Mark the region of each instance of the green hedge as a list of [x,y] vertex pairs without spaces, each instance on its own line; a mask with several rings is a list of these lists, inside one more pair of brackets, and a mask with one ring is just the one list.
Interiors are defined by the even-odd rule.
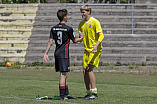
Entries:
[[[38,3],[38,0],[1,0],[2,4],[13,4],[26,3]],[[40,3],[47,3],[47,0],[40,0]]]
[[79,1],[77,0],[58,0],[59,3],[77,3]]
[[[0,3],[5,4],[14,4],[27,3],[38,3],[38,0],[0,0]],[[59,3],[76,3],[79,1],[77,0],[58,0]],[[40,3],[47,3],[47,0],[40,0]]]

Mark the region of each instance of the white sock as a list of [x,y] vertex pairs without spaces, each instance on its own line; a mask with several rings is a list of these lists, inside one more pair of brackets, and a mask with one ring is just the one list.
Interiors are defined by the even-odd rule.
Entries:
[[91,91],[97,91],[97,88],[93,88],[95,89],[91,89]]

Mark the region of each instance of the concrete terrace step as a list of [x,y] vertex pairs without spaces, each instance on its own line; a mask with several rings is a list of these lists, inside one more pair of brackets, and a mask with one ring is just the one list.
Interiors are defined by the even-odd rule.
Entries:
[[[39,16],[35,18],[35,21],[37,21],[33,24],[38,25],[43,25],[41,24],[46,25],[46,23],[50,24],[54,24],[59,23],[59,19],[58,21],[57,17],[49,16]],[[56,23],[53,23],[54,22]]]
[[6,4],[2,4],[4,5],[1,5],[0,11],[24,11],[33,10],[37,9],[37,5],[39,4],[8,4],[10,5]]
[[[28,43],[30,48],[32,49],[32,47],[46,47],[48,42],[49,37],[48,39],[37,41],[36,42],[33,38],[33,40],[29,39],[32,40]],[[81,44],[78,43],[74,44],[71,40],[70,42],[70,46],[71,45],[76,47]],[[50,47],[55,48],[55,44],[53,40],[53,44],[52,42],[53,46]],[[83,46],[82,42],[81,45]]]
[[[80,65],[78,66],[82,67],[82,61],[81,60],[79,61],[71,61],[70,59],[70,66],[76,65],[74,66],[78,65],[76,66]],[[42,59],[43,60],[34,60],[36,61],[32,60],[29,60],[24,62],[24,64],[36,62],[44,62],[44,63],[46,62]],[[49,60],[45,63],[55,63],[55,61],[53,60]]]
[[[131,45],[132,44],[136,44],[136,42],[138,47],[138,45],[147,44],[154,44],[154,47],[156,42],[157,41],[155,41],[149,40],[149,36],[150,38],[152,36],[152,40],[153,39],[157,40],[156,39],[156,37],[153,38],[153,36],[154,35],[149,35],[151,36],[148,35],[148,38],[146,36],[146,38],[143,36],[140,37],[140,35],[138,40],[138,35],[134,37],[128,35],[128,37],[126,36],[117,36],[119,35],[115,36],[117,34],[113,34],[113,37],[112,35],[110,36],[111,35],[106,35],[105,38],[102,43],[105,44],[116,44],[117,42],[117,46],[119,44],[125,45],[123,46],[127,45],[126,46],[130,44]],[[48,40],[49,39],[44,39],[46,40],[34,41],[30,41],[30,45],[33,44],[47,44]],[[144,38],[146,40],[141,40]],[[127,37],[126,39],[124,38]]]
[[[93,8],[92,13],[93,16],[97,15],[101,16],[99,15],[114,16],[132,16],[132,12],[130,8],[129,10],[127,9],[109,9],[111,10],[105,9],[107,10],[103,9],[94,9]],[[157,11],[153,9],[153,10],[151,9],[149,10],[134,10],[133,13],[135,16],[157,16]],[[56,14],[57,10],[39,10],[41,11],[37,11],[37,16],[43,16],[47,15],[52,16],[55,14]],[[70,11],[69,9],[69,16],[80,16],[78,15],[82,16],[81,15],[79,8],[78,10],[73,9]],[[100,12],[97,12],[98,11]]]
[[30,41],[0,41],[0,47],[28,47],[28,42]]
[[[94,16],[94,18],[98,19],[101,23],[101,24],[107,22],[112,22],[110,21],[115,22],[125,22],[127,23],[132,21],[132,17],[130,16],[104,16],[106,15],[102,16],[96,15],[98,16]],[[47,24],[47,25],[51,24],[50,25],[52,24],[55,25],[55,24],[60,22],[58,21],[57,17],[45,16],[46,17],[42,16],[38,16],[40,17],[36,17],[36,21],[41,21],[34,24],[37,25],[41,26],[43,23],[43,26]],[[157,21],[157,17],[155,16],[134,16],[134,23],[139,22],[146,22],[144,23],[149,22],[147,23],[151,22],[155,22]],[[79,16],[68,16],[69,19],[68,20],[67,24],[78,25],[79,23],[82,19],[81,15]]]
[[[128,41],[121,42],[116,41],[112,42],[103,42],[103,48],[104,46],[103,51],[104,49],[105,53],[107,52],[112,51],[114,52],[114,49],[112,48],[115,48],[115,53],[116,51],[120,53],[120,52],[123,53],[121,52],[126,52],[126,53],[130,51],[131,53],[130,49],[131,51],[131,48],[134,53],[137,52],[138,48],[139,50],[139,55],[143,50],[143,53],[147,53],[145,52],[151,53],[156,53],[156,49],[155,49],[157,45],[157,43],[155,42],[144,42],[146,41],[142,42],[139,41],[135,42],[137,41],[133,42],[135,41],[126,42]],[[38,43],[29,43],[29,46],[33,48],[30,48],[32,52],[34,46],[35,47],[45,47],[47,46],[47,42],[43,43],[42,41]],[[80,51],[84,50],[82,49],[84,48],[80,48],[84,46],[81,44],[74,44],[71,42],[70,46],[73,50],[71,51],[73,51],[77,50],[76,51],[78,50],[73,47],[75,47],[81,50]],[[55,45],[54,45],[50,48],[53,50],[55,49]],[[146,49],[144,48],[153,48],[153,49],[150,49],[150,51]],[[108,48],[108,50],[105,50],[105,48]],[[45,50],[44,48],[44,51],[42,50],[43,53]],[[118,47],[119,49],[119,50],[117,49]]]
[[[114,23],[110,22],[111,23],[107,22],[101,22],[101,25],[104,31],[104,33],[109,34],[107,33],[112,33],[110,34],[114,33],[118,34],[123,33],[125,34],[125,32],[129,34],[131,33],[132,24],[131,23],[121,22],[112,22]],[[149,23],[145,22],[138,22],[133,24],[134,32],[136,34],[140,34],[142,30],[143,35],[144,34],[155,34],[156,32],[155,28],[157,27],[156,23],[150,22]],[[34,23],[34,27],[36,27],[36,32],[38,28],[40,31],[44,26],[46,32],[44,33],[48,34],[52,26],[55,26],[51,23],[45,22],[42,24],[43,23],[35,24]],[[73,22],[69,22],[66,24],[74,28],[74,32],[77,33],[78,29],[77,31],[78,25],[80,23]],[[59,22],[54,23],[54,22],[52,23],[56,24]]]
[[105,43],[107,41],[157,41],[157,37],[156,34],[105,34],[105,40],[104,38]]
[[[119,27],[120,28],[131,28],[132,27],[132,23],[130,22],[103,22],[105,23],[101,22],[103,28],[109,28],[110,27],[115,28]],[[155,22],[136,22],[134,23],[133,24],[133,28],[156,28],[157,27],[157,23]]]
[[[105,9],[107,10],[103,9],[94,9],[93,8],[92,13],[93,16],[97,15],[101,15],[112,16],[110,15],[115,16],[131,16],[132,14],[132,13],[131,9],[127,10],[129,9],[109,9],[111,10]],[[148,10],[140,10],[138,9],[136,10],[137,9],[133,10],[133,14],[136,16],[157,16],[157,11],[153,9],[152,11],[152,9]],[[76,10],[71,10],[73,11],[69,11],[69,15],[73,16],[77,15],[81,15],[80,11],[78,10],[74,11]],[[100,12],[97,12],[98,11]]]
[[33,16],[20,16],[14,17],[8,16],[4,17],[6,16],[1,16],[0,18],[0,22],[21,22],[30,23],[34,23],[34,21],[35,17]]
[[157,28],[157,22],[136,22],[134,25],[135,28]]
[[127,47],[143,47],[147,48],[145,47],[149,48],[147,47],[155,48],[157,45],[156,41],[106,41],[108,42],[103,42],[102,46],[103,44],[103,47],[120,47],[118,48]]
[[142,55],[149,54],[157,54],[157,49],[148,47],[147,48],[143,47],[122,47],[124,48],[116,47],[103,47],[102,55],[103,54],[144,54]]
[[0,11],[0,16],[14,16],[12,17],[17,16],[36,16],[36,10],[24,11],[26,10],[22,11]]
[[[132,23],[130,22],[123,21],[121,22],[101,22],[101,27],[104,28],[118,28],[116,27],[121,28],[131,28],[132,27]],[[134,24],[133,22],[133,27],[136,28],[156,28],[157,26],[157,22],[135,22]],[[68,25],[72,26],[74,28],[78,28],[78,24],[77,26],[78,22],[77,23],[75,22],[68,22]]]
[[[94,18],[98,19],[100,22],[112,22],[110,21],[115,22],[131,22],[132,21],[132,17],[130,16],[108,16],[104,15],[104,16],[95,15]],[[133,21],[136,22],[156,22],[157,21],[157,17],[155,16],[133,16]],[[67,22],[78,22],[78,23],[82,20],[81,16],[76,16],[72,17],[74,16],[69,16],[69,21]]]
[[[128,4],[126,5],[120,4],[122,5],[117,4],[119,5],[115,4],[88,4],[94,9],[131,9],[132,8],[131,5],[132,7],[131,3],[129,6]],[[157,5],[156,7],[157,4],[149,3],[145,4],[133,4],[135,10],[136,9],[157,9]],[[67,8],[70,9],[80,9],[83,4],[67,4]]]
[[134,9],[157,9],[157,5],[156,7],[157,4],[149,3],[147,4],[134,4]]
[[10,29],[32,29],[33,27],[33,23],[29,23],[25,22],[27,23],[23,22],[0,22],[0,28],[3,29],[7,29],[5,28]]
[[[112,41],[157,41],[157,37],[156,34],[104,34],[105,36],[105,38],[103,42]],[[44,42],[47,42],[49,38],[49,34],[33,34],[35,35],[31,35],[30,40],[35,40],[33,39],[42,40],[47,40]]]
[[26,49],[28,48],[24,47],[0,47],[0,54],[10,54],[8,53],[12,54],[21,53],[26,53]]
[[52,10],[57,9],[55,10],[62,9],[66,9],[66,7],[67,3],[42,3],[44,4],[39,4],[38,6],[38,10]]
[[15,35],[19,34],[24,35],[31,35],[31,29],[0,29],[0,34],[11,34]]
[[[132,32],[132,28],[131,27],[129,28],[103,28],[103,33],[106,34],[131,34]],[[134,28],[134,34],[155,34],[156,32],[156,28]],[[37,34],[49,34],[50,32],[50,28],[35,28],[31,31],[34,32]],[[74,32],[77,33],[78,29],[76,28],[74,28]]]
[[0,35],[0,40],[4,40],[2,41],[7,40],[5,41],[11,40],[9,41],[16,40],[29,40],[30,35],[13,35],[3,34],[5,35]]
[[[31,60],[38,61],[43,60],[44,53],[37,53],[39,54],[34,53],[32,54],[26,55],[26,60]],[[83,60],[82,59],[83,54],[82,53],[78,53],[77,55],[74,53],[70,53],[70,56],[71,60],[75,61],[79,60]],[[49,60],[54,60],[54,52],[53,54],[52,52],[48,54],[49,58]]]
[[[33,47],[29,49],[27,49],[27,52],[40,53],[45,53],[46,47]],[[84,47],[83,46],[75,47],[71,47],[70,45],[69,49],[70,53],[83,53],[84,49]],[[52,45],[50,50],[53,54],[55,51],[55,44],[53,46]],[[73,43],[72,42],[72,44],[73,44]]]
[[[100,60],[101,61],[103,61],[103,63],[108,63],[112,62],[113,63],[120,62],[124,64],[133,63],[142,64],[144,62],[148,63],[152,63],[157,62],[157,59],[156,54],[150,54],[152,55],[146,54],[144,55],[140,54],[142,55],[136,54],[102,54]],[[40,53],[35,55],[35,52],[34,54],[28,55],[27,54],[27,58],[26,56],[27,60],[31,60],[35,62],[36,61],[42,61],[43,59],[43,57],[44,53]],[[70,60],[73,61],[82,61],[83,55],[83,53],[77,53],[77,55],[73,53],[70,53]],[[49,60],[50,62],[54,62],[54,55],[55,54],[51,53],[49,55]]]
[[157,58],[156,54],[150,54],[152,55],[148,54],[143,55],[141,54],[118,54],[120,55],[114,54],[102,54],[101,57],[101,59],[105,62],[109,63],[110,61],[114,62],[112,61],[118,62],[119,61],[123,63],[127,63],[129,62],[132,63],[130,62],[139,63],[152,61],[157,62]]
[[8,53],[6,54],[1,54],[0,57],[2,60],[6,60],[7,59],[11,62],[18,62],[23,63],[25,59],[25,53],[21,53],[11,54],[13,53],[9,54]]
[[[155,49],[153,49],[149,47],[145,48],[146,47],[103,47],[102,54],[118,54],[116,55],[121,54],[144,54],[142,55],[147,54],[157,54],[157,49],[153,48]],[[84,51],[84,47],[81,45],[76,46],[76,47],[73,45],[72,44],[69,48],[69,52],[71,53],[75,53],[75,54],[79,53],[83,53]],[[27,52],[38,53],[44,53],[46,49],[46,47],[33,47],[29,49],[27,49]],[[54,53],[55,51],[55,46],[52,46],[50,50]]]
[[[112,28],[116,27],[117,29],[117,27],[122,28],[130,28],[132,25],[132,23],[130,22],[125,23],[127,22],[101,22],[101,26],[104,28],[109,27],[114,27]],[[50,28],[51,30],[51,27],[59,23],[60,22],[52,22],[54,23],[50,22],[39,22],[41,23],[36,23],[35,22],[34,27],[39,28],[45,27],[46,28]],[[78,24],[80,23],[76,22],[70,22],[70,21],[66,24],[74,28],[78,28]],[[134,22],[134,28],[136,24],[136,28],[138,25],[138,23],[135,24]],[[150,23],[151,26],[156,24],[154,23]],[[145,23],[144,25],[144,22],[142,26],[144,27]],[[149,25],[147,22],[145,28],[148,24]]]
[[49,37],[51,35],[47,34],[34,34],[32,35],[31,35],[29,39],[31,40],[29,41],[42,40],[47,40],[48,43]]
[[[131,34],[132,32],[131,26],[129,30],[129,28],[123,28],[125,29],[121,28],[107,28],[103,29],[104,35],[105,33],[108,34]],[[156,29],[154,28],[134,28],[133,30],[134,34],[155,34],[156,33]]]
[[156,29],[157,28],[134,28],[134,34],[155,34],[157,32]]

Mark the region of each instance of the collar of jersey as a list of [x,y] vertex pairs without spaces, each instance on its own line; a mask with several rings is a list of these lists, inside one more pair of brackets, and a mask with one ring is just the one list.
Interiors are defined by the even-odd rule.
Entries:
[[90,22],[90,20],[94,17],[89,17],[91,18],[87,21],[85,21],[86,23]]
[[64,23],[60,23],[58,24],[65,25],[65,23]]

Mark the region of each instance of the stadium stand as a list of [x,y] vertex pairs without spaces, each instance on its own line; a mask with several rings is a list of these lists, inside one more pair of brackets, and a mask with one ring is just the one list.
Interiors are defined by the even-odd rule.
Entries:
[[[102,25],[103,31],[105,35],[105,39],[103,41],[103,51],[101,57],[101,62],[106,63],[115,63],[120,62],[123,64],[134,63],[139,64],[143,63],[149,64],[153,64],[153,65],[157,63],[157,48],[156,50],[157,45],[156,41],[157,41],[156,31],[157,23],[157,8],[157,4],[148,3],[150,4],[141,4],[123,5],[100,5],[96,4],[96,5],[92,4],[92,15],[100,21]],[[79,23],[82,19],[79,9],[81,5],[75,4],[71,5],[54,3],[52,4],[40,4],[33,6],[38,8],[36,12],[36,17],[33,19],[32,15],[23,20],[27,21],[28,18],[27,25],[24,25],[24,22],[15,22],[18,24],[12,24],[13,26],[5,28],[7,24],[12,22],[4,22],[4,18],[0,28],[1,33],[3,33],[0,38],[2,43],[6,45],[1,45],[1,61],[3,61],[7,58],[13,61],[18,61],[26,63],[31,63],[37,61],[42,62],[44,53],[49,37],[50,28],[54,25],[59,22],[56,16],[57,10],[61,8],[67,8],[69,11],[69,19],[67,24],[73,27],[75,32],[76,36],[78,36],[77,29]],[[70,43],[70,51],[71,63],[82,65],[82,57],[84,48],[83,47],[83,43],[76,44]],[[50,57],[49,62],[54,62],[53,53],[55,49],[55,45],[52,45],[49,55]],[[16,31],[20,31],[20,34],[24,34],[17,37],[19,38],[14,38]],[[6,21],[15,21],[10,19],[10,16],[5,15]],[[132,31],[132,5],[133,5],[133,34]],[[10,29],[17,26],[20,25],[20,29]],[[33,29],[28,28],[31,24],[33,22]],[[18,16],[18,21],[24,17]],[[11,40],[7,40],[9,36],[12,36]],[[15,45],[20,43],[25,46]],[[2,12],[0,18],[4,17]],[[23,29],[24,26],[28,26],[27,28]],[[14,30],[12,34],[10,30]],[[16,41],[13,39],[18,39],[18,42]],[[8,47],[7,44],[11,44]],[[13,47],[17,47],[14,50]],[[2,50],[8,50],[3,52]],[[15,59],[17,60],[13,60],[12,57]],[[31,11],[33,10],[28,10]]]

